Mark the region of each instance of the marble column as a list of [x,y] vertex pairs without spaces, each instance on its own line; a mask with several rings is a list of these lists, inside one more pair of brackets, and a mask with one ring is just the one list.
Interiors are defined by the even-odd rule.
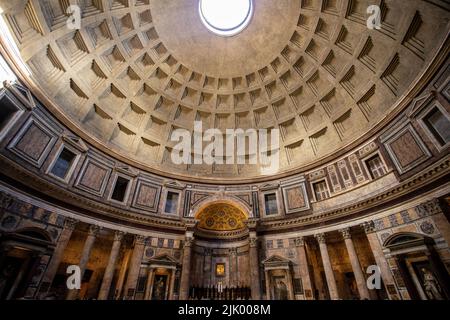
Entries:
[[169,295],[168,300],[174,300],[174,291],[175,283],[176,273],[176,269],[172,269],[170,278],[169,291]]
[[191,263],[192,247],[194,240],[193,233],[186,233],[186,237],[185,239],[183,252],[182,269],[181,277],[180,282],[180,300],[187,300],[189,297],[190,275],[191,267]]
[[120,231],[116,231],[114,234],[114,238],[113,243],[108,262],[103,278],[98,298],[98,300],[104,300],[108,299],[109,293],[111,286],[112,280],[114,275],[115,267],[120,249],[124,233]]
[[115,299],[120,299],[125,279],[126,273],[131,255],[132,250],[127,248],[125,250],[123,258],[121,267],[119,273],[118,279],[116,285]]
[[265,270],[265,286],[266,296],[266,300],[271,300],[270,285],[270,275],[268,270]]
[[361,300],[370,300],[370,294],[367,285],[366,280],[357,255],[351,235],[350,228],[345,228],[340,231],[344,239],[347,250],[353,271],[355,278],[359,294]]
[[[299,237],[295,239],[295,243],[297,250],[298,266],[299,270],[299,274],[302,280],[303,287],[305,300],[308,299],[313,299],[314,294],[312,284],[309,268],[308,258],[307,257],[304,238],[303,237]],[[306,293],[307,289],[310,293],[309,298]]]
[[[88,235],[85,241],[81,256],[80,261],[78,265],[80,269],[80,279],[83,279],[93,246],[97,236],[101,228],[96,225],[90,225]],[[73,300],[77,298],[80,290],[73,289],[75,290],[69,290],[66,300]]]
[[145,246],[146,237],[140,235],[136,235],[135,238],[134,246],[131,258],[126,282],[125,287],[124,297],[129,300],[134,299],[135,292],[138,280],[142,259],[143,254]]
[[[390,299],[399,299],[400,297],[397,290],[394,279],[387,261],[385,257],[380,243],[375,231],[375,227],[373,221],[371,221],[363,224],[364,229],[371,249],[376,263],[379,268],[381,275],[383,281],[388,295]],[[396,291],[394,292],[396,293],[390,292],[389,287]]]
[[211,272],[212,260],[211,262],[212,250],[209,248],[205,248],[204,251],[204,257],[203,276],[203,285],[204,287],[208,287],[211,283]]
[[49,291],[50,288],[58,269],[64,254],[64,252],[68,244],[74,230],[78,222],[76,219],[66,218],[64,223],[64,227],[61,233],[51,259],[45,273],[41,283],[41,293],[45,293]]
[[145,293],[144,300],[151,300],[152,291],[153,287],[154,269],[155,268],[149,268],[146,287]]
[[250,268],[250,272],[251,290],[252,300],[261,300],[260,277],[259,266],[258,243],[256,233],[257,232],[251,231],[249,238],[249,252]]
[[325,234],[324,233],[315,235],[315,236],[319,244],[320,251],[321,255],[328,287],[331,300],[338,300],[339,298],[337,286],[328,251]]
[[13,299],[14,295],[15,294],[18,287],[22,281],[29,268],[32,257],[33,256],[28,256],[22,264],[20,269],[13,283],[5,300],[9,300]]
[[230,281],[229,285],[232,286],[230,287],[237,286],[238,281],[237,278],[238,271],[237,260],[237,249],[235,248],[231,248],[229,251],[230,271]]
[[292,277],[291,270],[290,268],[285,270],[286,271],[286,275],[288,291],[288,299],[291,300],[295,300],[295,296],[293,286],[293,282]]

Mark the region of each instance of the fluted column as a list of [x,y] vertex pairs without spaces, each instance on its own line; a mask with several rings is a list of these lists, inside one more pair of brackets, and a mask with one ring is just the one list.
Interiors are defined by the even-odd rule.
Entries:
[[[295,239],[295,244],[297,249],[298,265],[300,277],[301,277],[303,286],[305,299],[313,299],[313,291],[311,278],[309,270],[308,258],[307,257],[304,238],[303,237],[299,237]],[[308,290],[311,294],[308,298],[305,291]]]
[[[373,221],[371,221],[363,224],[364,229],[371,249],[376,263],[380,270],[381,276],[382,279],[386,288],[387,293],[391,299],[394,298],[398,299],[399,297],[395,282],[390,269],[387,261],[382,250],[381,245],[375,232],[375,227]],[[389,289],[388,291],[388,286],[396,291],[398,297],[393,297],[393,293]]]
[[111,287],[111,283],[114,275],[115,267],[117,259],[121,245],[124,233],[120,231],[116,231],[114,235],[114,239],[110,255],[107,266],[105,271],[100,290],[98,298],[100,300],[104,300],[108,299],[109,292]]
[[[101,228],[96,225],[91,225],[89,229],[88,235],[85,241],[81,256],[80,261],[78,265],[80,269],[80,279],[83,279],[84,274],[87,266],[94,243],[99,232]],[[80,291],[75,289],[73,290],[69,290],[67,297],[67,300],[73,300],[77,298]]]
[[253,300],[261,300],[260,279],[259,265],[258,244],[257,239],[256,232],[252,231],[250,232],[249,243],[250,274],[251,288],[251,294]]
[[345,228],[340,231],[344,239],[344,240],[350,260],[354,274],[357,285],[358,291],[361,299],[370,299],[370,294],[367,285],[366,280],[361,267],[354,245],[350,232],[350,228]]
[[48,292],[50,288],[58,269],[64,254],[66,248],[74,230],[78,222],[77,220],[69,218],[65,218],[64,227],[59,238],[55,249],[44,276],[42,282],[40,291],[43,293]]
[[125,287],[124,297],[131,300],[134,298],[136,288],[143,254],[145,246],[146,237],[141,235],[135,235],[135,241],[133,250],[130,262],[128,274]]
[[190,273],[191,267],[191,261],[192,247],[194,240],[193,234],[187,232],[184,244],[183,255],[182,270],[180,282],[180,300],[187,300],[189,297]]
[[331,300],[338,300],[339,298],[337,286],[335,278],[330,259],[327,246],[325,234],[324,233],[315,235],[316,238],[319,243],[320,251],[324,268],[325,273],[328,287]]

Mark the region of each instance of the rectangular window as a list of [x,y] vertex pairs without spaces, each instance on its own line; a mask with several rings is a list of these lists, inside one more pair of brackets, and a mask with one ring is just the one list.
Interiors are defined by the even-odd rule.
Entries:
[[386,174],[386,170],[382,161],[379,155],[376,155],[365,161],[369,170],[370,176],[371,174],[372,179],[376,179]]
[[170,192],[170,190],[167,194],[166,202],[165,207],[165,211],[166,213],[175,214],[177,213],[178,205],[179,194],[174,192]]
[[284,243],[282,239],[278,239],[277,242],[277,248],[283,248],[284,247]]
[[431,110],[429,114],[424,118],[424,121],[430,131],[441,146],[445,146],[446,144],[450,142],[450,122],[445,115],[441,112],[439,108],[435,107],[435,108]]
[[294,294],[303,294],[304,292],[303,288],[302,279],[300,278],[295,278],[294,281]]
[[125,178],[118,176],[120,177],[117,177],[113,192],[111,198],[112,199],[119,202],[124,202],[127,191],[128,186],[129,184],[129,180]]
[[329,191],[327,185],[325,181],[321,181],[313,184],[313,187],[315,195],[316,201],[320,201],[326,199],[330,197]]
[[265,209],[266,215],[274,215],[278,214],[277,199],[275,192],[270,194],[267,194],[263,197],[265,197]]
[[269,249],[273,249],[273,240],[267,240],[266,243],[266,248]]
[[51,171],[52,174],[62,179],[65,179],[72,166],[73,163],[76,156],[76,154],[65,148],[63,148],[52,168]]

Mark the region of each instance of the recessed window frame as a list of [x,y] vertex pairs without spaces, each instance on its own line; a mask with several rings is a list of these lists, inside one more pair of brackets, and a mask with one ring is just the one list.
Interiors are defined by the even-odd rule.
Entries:
[[[130,196],[132,184],[133,184],[133,178],[129,176],[119,172],[116,172],[113,176],[113,180],[111,181],[114,181],[111,187],[108,198],[108,201],[114,202],[114,203],[122,205],[126,205],[128,202]],[[115,199],[112,198],[116,187],[117,182],[119,178],[122,178],[128,180],[128,184],[125,192],[123,201],[119,201]]]
[[[323,177],[323,178],[312,181],[310,183],[311,188],[314,200],[314,202],[319,202],[327,200],[331,198],[332,196],[330,187],[327,179],[325,178],[327,177]],[[326,188],[328,191],[328,197],[323,199],[318,200],[316,194],[316,192],[314,186],[319,183],[323,183],[321,182],[325,183]]]
[[8,100],[8,101],[12,106],[16,108],[16,111],[7,121],[3,128],[0,129],[0,141],[2,141],[10,130],[26,111],[26,107],[21,104],[22,103],[17,102],[15,98],[12,93],[5,88],[3,88],[0,92],[0,102],[4,99]]
[[[262,201],[263,207],[262,214],[263,212],[263,217],[269,218],[276,217],[281,215],[282,209],[280,206],[280,202],[279,200],[280,198],[281,200],[280,195],[277,189],[271,189],[273,190],[269,190],[262,192]],[[277,208],[277,213],[271,214],[267,214],[266,197],[268,195],[272,195],[270,194],[274,194],[275,196]]]
[[[179,190],[171,189],[167,189],[165,193],[165,196],[163,204],[163,208],[162,212],[166,215],[173,216],[177,216],[180,214],[181,202],[181,193]],[[175,212],[167,212],[166,209],[167,205],[167,201],[169,194],[170,193],[177,194],[178,196],[178,198],[176,204],[176,208]]]
[[[74,172],[78,164],[81,157],[81,153],[75,148],[67,144],[63,143],[59,146],[59,147],[57,152],[53,158],[51,162],[46,171],[46,174],[66,184],[68,184],[73,175]],[[72,161],[68,170],[65,177],[63,178],[60,177],[54,174],[52,171],[57,162],[61,155],[64,149],[66,149],[71,152],[75,155],[75,157]]]
[[[379,179],[385,176],[389,173],[388,167],[384,159],[379,151],[377,151],[368,155],[361,159],[364,165],[364,170],[365,168],[368,177],[371,181]],[[368,164],[368,161],[377,156],[378,156],[380,160],[383,165],[385,170],[385,174],[377,178],[374,178],[371,170]]]
[[446,109],[437,101],[434,101],[419,114],[418,121],[420,125],[430,139],[434,145],[438,150],[440,152],[446,149],[450,146],[450,141],[443,145],[440,142],[436,137],[434,132],[429,128],[429,124],[427,123],[426,119],[436,107],[450,123],[450,116]]

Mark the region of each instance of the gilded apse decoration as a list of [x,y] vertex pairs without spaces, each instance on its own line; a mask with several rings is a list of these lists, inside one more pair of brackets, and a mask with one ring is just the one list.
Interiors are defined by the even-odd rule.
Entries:
[[231,231],[243,229],[245,226],[244,222],[246,218],[245,214],[241,210],[234,206],[230,204],[224,203],[216,203],[207,207],[201,211],[198,215],[199,222],[198,227],[202,229],[214,231]]

